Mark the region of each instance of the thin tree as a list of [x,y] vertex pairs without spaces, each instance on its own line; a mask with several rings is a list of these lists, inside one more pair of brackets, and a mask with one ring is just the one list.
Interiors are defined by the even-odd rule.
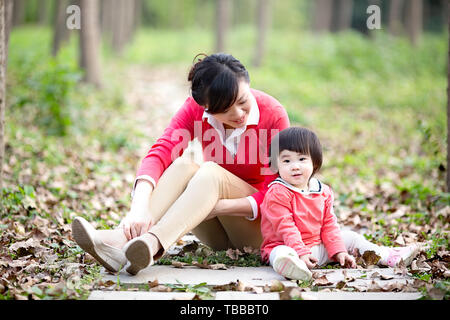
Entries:
[[447,13],[448,23],[449,44],[448,55],[448,73],[447,94],[447,169],[446,167],[447,173],[446,183],[447,185],[447,192],[450,192],[450,9]]
[[[110,16],[106,12],[104,19],[106,19],[105,24],[105,29],[110,28],[111,30],[111,38],[110,38],[112,47],[117,54],[121,54],[126,44],[128,44],[131,40],[135,29],[136,5],[136,0],[113,0],[109,5]],[[106,22],[111,23],[108,27],[106,24]]]
[[119,54],[121,53],[124,45],[125,33],[125,24],[126,26],[125,19],[126,17],[125,12],[127,4],[124,0],[113,0],[113,8],[112,41],[112,46],[115,52]]
[[6,12],[5,10],[6,18],[6,47],[5,45],[6,51],[6,62],[8,61],[8,57],[9,39],[10,34],[13,24],[13,14],[14,0],[6,0]]
[[41,0],[39,1],[38,10],[38,20],[39,24],[44,25],[46,25],[48,21],[48,16],[49,0]]
[[85,72],[83,81],[96,85],[98,87],[101,87],[100,72],[100,42],[99,23],[98,19],[99,15],[99,4],[98,0],[80,0],[81,16],[80,43],[80,66]]
[[5,142],[4,134],[6,101],[6,77],[9,37],[9,33],[12,23],[12,16],[13,4],[12,0],[0,0],[0,196],[3,188],[3,168],[5,148],[4,144]]
[[408,2],[406,20],[406,27],[408,35],[412,44],[415,46],[417,45],[422,31],[423,23],[423,0],[410,0]]
[[270,12],[269,8],[270,4],[270,0],[259,0],[257,8],[257,17],[258,29],[257,42],[254,59],[253,64],[256,67],[260,67],[265,51],[266,35],[268,27],[270,23],[270,18],[269,14]]
[[19,25],[23,23],[25,16],[25,0],[14,0],[13,13],[12,22],[12,26],[14,27]]
[[397,36],[401,34],[402,30],[402,12],[404,1],[405,0],[391,0],[390,3],[389,8],[388,25],[388,29],[389,33],[395,36]]
[[55,8],[55,17],[53,38],[52,49],[52,56],[56,56],[61,46],[65,42],[69,39],[70,33],[66,25],[66,17],[67,15],[66,10],[71,1],[68,0],[57,0]]
[[333,24],[333,31],[340,31],[345,30],[351,28],[353,11],[353,0],[336,0],[333,11],[334,11]]
[[319,33],[330,31],[331,29],[332,22],[333,0],[314,0],[313,19],[313,23],[312,27],[314,32]]
[[112,42],[112,33],[113,25],[114,13],[114,9],[115,1],[113,0],[102,0],[101,3],[101,22],[100,22],[102,38],[109,44],[113,43]]
[[224,52],[226,47],[226,42],[225,40],[227,31],[229,26],[231,11],[231,0],[217,0],[216,5],[216,52]]
[[441,0],[442,8],[442,12],[444,25],[450,23],[450,20],[449,15],[450,17],[449,10],[449,5],[448,0]]

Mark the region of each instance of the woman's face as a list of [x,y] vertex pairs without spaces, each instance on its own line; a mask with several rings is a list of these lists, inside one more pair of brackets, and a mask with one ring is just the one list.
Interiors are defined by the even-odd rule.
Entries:
[[225,129],[234,129],[242,127],[246,125],[249,113],[251,108],[253,96],[250,91],[250,85],[245,81],[243,80],[239,82],[239,89],[236,101],[233,105],[221,113],[213,114],[214,118],[219,121],[223,123]]

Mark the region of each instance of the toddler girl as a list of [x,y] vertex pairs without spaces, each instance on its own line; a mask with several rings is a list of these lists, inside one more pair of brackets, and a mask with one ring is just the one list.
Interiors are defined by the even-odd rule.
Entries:
[[333,210],[333,193],[330,187],[313,177],[322,165],[322,150],[320,142],[313,132],[304,128],[293,127],[283,130],[273,138],[270,157],[271,167],[278,170],[279,177],[270,184],[261,207],[261,228],[263,239],[261,249],[262,259],[269,262],[276,272],[287,278],[299,280],[310,280],[312,275],[309,269],[334,261],[339,262],[341,266],[356,268],[355,258],[347,253],[358,249],[361,255],[367,250],[371,250],[381,257],[379,264],[390,267],[396,267],[402,258],[405,264],[409,265],[418,252],[419,246],[413,245],[408,247],[390,248],[374,244],[367,240],[361,235],[352,231],[341,231]]

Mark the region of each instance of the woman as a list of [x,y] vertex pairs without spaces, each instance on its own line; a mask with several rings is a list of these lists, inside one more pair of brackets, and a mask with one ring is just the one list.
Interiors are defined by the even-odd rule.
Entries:
[[[85,219],[78,217],[71,223],[74,240],[111,272],[116,272],[128,262],[127,273],[136,274],[164,255],[167,249],[185,234],[191,231],[205,244],[216,250],[249,246],[259,248],[262,243],[259,207],[269,184],[276,176],[269,169],[267,153],[272,137],[290,125],[286,111],[277,100],[265,93],[251,88],[248,72],[240,62],[231,55],[219,53],[199,59],[190,70],[188,79],[191,83],[191,94],[173,118],[163,134],[151,148],[138,169],[132,193],[131,210],[115,230],[95,230]],[[200,165],[181,155],[188,144],[195,137],[202,143],[204,163]]]

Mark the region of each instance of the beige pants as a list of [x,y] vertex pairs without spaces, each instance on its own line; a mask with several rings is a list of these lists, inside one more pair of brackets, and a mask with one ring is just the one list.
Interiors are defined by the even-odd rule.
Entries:
[[244,217],[226,216],[221,216],[205,221],[204,220],[212,210],[219,199],[232,199],[245,197],[259,191],[243,180],[229,172],[214,162],[205,162],[200,165],[185,157],[179,157],[168,167],[160,178],[151,196],[150,203],[150,213],[156,223],[150,228],[149,232],[155,235],[159,240],[163,248],[163,252],[158,252],[154,258],[159,259],[168,248],[184,235],[191,231],[203,243],[216,250],[225,250],[229,248],[242,248],[247,245],[258,249],[262,242],[259,218],[251,222]]

